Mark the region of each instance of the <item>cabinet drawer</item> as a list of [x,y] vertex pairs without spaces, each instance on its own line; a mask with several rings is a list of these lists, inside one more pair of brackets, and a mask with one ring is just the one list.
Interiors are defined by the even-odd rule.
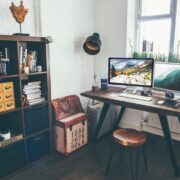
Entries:
[[5,111],[8,110],[14,109],[15,107],[15,102],[13,101],[8,101],[10,102],[6,102],[4,103],[5,109]]
[[4,94],[3,98],[4,102],[11,101],[15,100],[14,99],[14,95],[13,91],[7,91],[9,92],[4,92]]
[[8,83],[3,83],[3,89],[4,93],[6,91],[11,91],[12,93],[13,89],[13,82],[6,82]]
[[0,178],[6,176],[11,173],[14,172],[19,169],[23,168],[26,164],[26,159],[25,152],[24,141],[20,141],[20,142],[15,143],[4,148],[1,148],[0,151],[0,170],[1,168],[0,174]]
[[0,92],[0,102],[3,102],[3,93]]
[[28,161],[29,163],[34,161],[47,154],[50,152],[50,144],[49,131],[47,132],[45,132],[38,135],[30,138],[28,139],[27,140],[27,153]]
[[5,110],[4,107],[4,103],[0,103],[0,112],[4,111]]
[[48,128],[49,127],[48,116],[48,105],[46,104],[41,104],[43,105],[36,106],[29,108],[25,109],[24,112],[25,128],[25,132],[26,136]]

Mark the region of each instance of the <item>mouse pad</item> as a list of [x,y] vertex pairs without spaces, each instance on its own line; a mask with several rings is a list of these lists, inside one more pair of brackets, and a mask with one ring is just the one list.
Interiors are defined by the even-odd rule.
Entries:
[[154,103],[157,105],[161,105],[169,107],[175,107],[176,108],[180,106],[180,102],[173,100],[158,100]]

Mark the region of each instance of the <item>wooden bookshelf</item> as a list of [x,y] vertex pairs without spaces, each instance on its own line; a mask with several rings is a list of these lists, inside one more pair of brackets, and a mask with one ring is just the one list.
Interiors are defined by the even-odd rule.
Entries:
[[[1,68],[1,60],[6,59],[7,60],[5,68],[7,69],[0,69],[0,82],[1,84],[11,82],[13,83],[13,88],[15,108],[8,110],[3,110],[0,114],[0,133],[4,133],[10,130],[11,138],[2,140],[1,137],[0,143],[2,144],[0,148],[0,165],[1,169],[0,174],[0,178],[8,176],[19,170],[29,166],[33,162],[45,155],[50,153],[51,147],[50,137],[51,111],[50,71],[49,64],[49,42],[48,38],[42,37],[18,36],[0,35],[0,51],[1,55],[0,60],[0,68]],[[41,102],[34,105],[30,105],[23,102],[29,98],[33,98],[33,90],[29,94],[23,90],[29,83],[32,88],[34,83],[40,82],[39,93],[40,94],[38,98],[31,100],[35,101],[39,98],[45,98],[44,102]],[[21,54],[26,52],[29,53],[33,52],[36,56],[33,66],[33,72],[25,73],[23,68],[25,67],[32,68],[28,66],[29,62],[27,64],[27,54]],[[37,66],[41,66],[42,71],[37,72]],[[4,104],[5,98],[0,101]],[[30,59],[30,62],[33,60],[35,59]],[[23,55],[24,55],[24,59],[22,59]],[[23,60],[23,64],[21,64]]]

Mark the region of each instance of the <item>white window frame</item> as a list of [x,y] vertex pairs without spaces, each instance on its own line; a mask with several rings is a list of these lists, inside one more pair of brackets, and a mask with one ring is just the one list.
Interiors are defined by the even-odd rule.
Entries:
[[176,26],[176,21],[177,5],[177,0],[171,0],[170,7],[170,13],[168,14],[153,15],[147,16],[142,16],[142,1],[144,0],[138,0],[138,7],[137,24],[137,44],[137,50],[140,50],[140,45],[139,41],[140,39],[140,22],[150,21],[155,20],[162,20],[169,19],[171,20],[170,39],[169,48],[169,52],[167,53],[174,53],[175,30]]

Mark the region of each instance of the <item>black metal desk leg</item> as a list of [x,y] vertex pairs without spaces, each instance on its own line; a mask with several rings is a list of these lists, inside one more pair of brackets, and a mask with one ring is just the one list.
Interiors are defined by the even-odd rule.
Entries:
[[104,121],[106,114],[109,108],[110,104],[104,103],[104,105],[99,118],[98,124],[96,128],[94,136],[93,141],[96,141],[97,138],[100,130]]
[[179,121],[180,124],[180,117],[178,117]]
[[171,161],[175,175],[176,176],[180,176],[180,170],[179,170],[177,162],[175,153],[173,143],[170,132],[169,127],[168,121],[166,116],[164,115],[160,115],[159,113],[159,117],[161,124],[162,128],[166,142],[167,147]]
[[116,121],[114,129],[116,129],[118,126],[121,120],[126,109],[125,107],[121,107],[121,109],[118,116],[117,121]]

